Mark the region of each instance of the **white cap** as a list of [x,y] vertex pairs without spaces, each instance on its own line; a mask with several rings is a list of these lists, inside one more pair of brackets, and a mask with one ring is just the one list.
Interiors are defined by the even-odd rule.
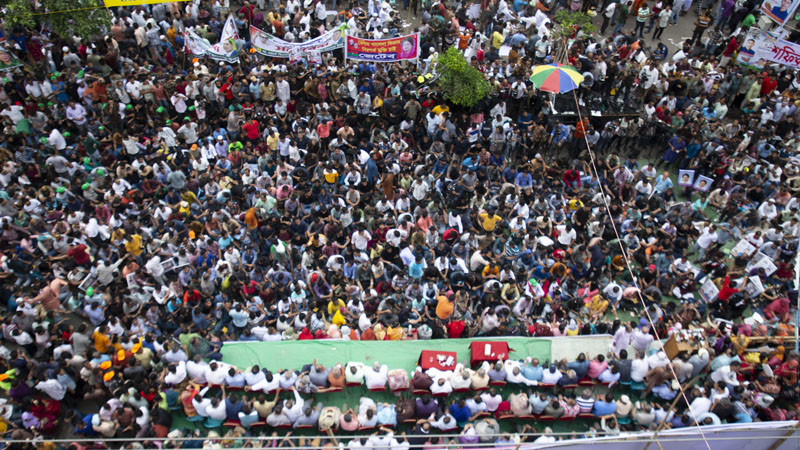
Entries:
[[70,49],[66,46],[65,46],[63,47],[62,48],[62,52],[68,52],[69,50]]

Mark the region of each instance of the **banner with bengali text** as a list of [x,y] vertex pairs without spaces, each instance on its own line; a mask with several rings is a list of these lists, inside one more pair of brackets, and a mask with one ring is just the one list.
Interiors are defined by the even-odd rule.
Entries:
[[373,40],[347,36],[346,49],[345,51],[347,59],[363,61],[382,62],[394,62],[404,60],[413,60],[419,58],[419,32],[414,34],[387,39]]
[[294,61],[302,56],[307,58],[310,54],[315,57],[320,53],[332,51],[344,47],[344,27],[339,27],[335,28],[314,39],[303,42],[289,42],[279,38],[255,27],[250,27],[251,44],[257,52],[268,57],[287,58]]
[[740,64],[761,69],[766,65],[772,63],[779,63],[791,68],[800,68],[800,45],[776,37],[772,34],[751,26],[745,38],[742,46],[739,50],[737,61]]
[[188,28],[183,32],[184,42],[184,47],[186,52],[197,56],[208,56],[213,59],[219,61],[224,61],[230,63],[239,63],[238,45],[237,42],[239,38],[235,22],[232,16],[229,16],[224,25],[222,30],[220,42],[212,45],[205,39],[198,35],[192,30]]

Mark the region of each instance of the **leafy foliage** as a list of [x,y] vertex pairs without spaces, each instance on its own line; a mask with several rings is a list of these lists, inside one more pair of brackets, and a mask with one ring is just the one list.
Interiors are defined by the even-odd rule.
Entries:
[[567,38],[573,35],[578,28],[586,34],[590,34],[596,31],[596,26],[592,23],[592,19],[587,13],[562,9],[557,11],[554,17],[554,22],[558,25],[558,29],[553,31],[561,38]]
[[450,47],[445,53],[439,56],[436,68],[441,75],[438,82],[446,100],[456,105],[470,108],[476,104],[490,92],[490,86],[481,72],[469,65],[463,55],[454,47]]
[[51,30],[59,36],[66,39],[74,35],[87,39],[98,34],[105,32],[111,25],[109,12],[103,7],[98,0],[47,0],[38,4],[43,5],[35,9],[33,0],[7,0],[4,8],[0,14],[6,22],[7,31],[17,27],[32,29],[38,29],[43,26]]

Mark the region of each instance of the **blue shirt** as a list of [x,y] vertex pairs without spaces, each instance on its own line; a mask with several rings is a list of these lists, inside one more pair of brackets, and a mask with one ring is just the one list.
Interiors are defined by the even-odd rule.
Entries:
[[462,408],[459,407],[458,404],[452,404],[450,408],[450,412],[452,416],[456,419],[456,421],[460,426],[468,421],[471,416],[469,409],[466,405]]
[[534,367],[526,364],[522,369],[521,373],[522,373],[523,377],[529,380],[536,381],[541,381],[542,379],[543,370],[542,366],[538,366]]
[[593,409],[593,414],[598,417],[608,415],[614,414],[616,411],[616,405],[613,401],[609,403],[601,400],[597,400],[594,404]]
[[568,138],[569,130],[565,125],[561,124],[561,125],[554,128],[551,133],[551,137],[553,138],[554,143],[560,144]]

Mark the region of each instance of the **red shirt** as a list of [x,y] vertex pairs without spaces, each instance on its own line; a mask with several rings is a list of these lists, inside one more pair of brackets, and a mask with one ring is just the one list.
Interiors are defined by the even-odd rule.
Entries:
[[86,252],[87,246],[84,244],[80,244],[76,246],[69,249],[67,253],[73,259],[76,264],[80,265],[87,264],[91,262],[89,254]]
[[576,182],[579,189],[581,186],[580,175],[578,171],[574,170],[567,170],[563,176],[563,180],[565,184],[571,184],[572,182]]
[[769,77],[765,77],[762,82],[761,86],[761,90],[760,94],[763,96],[768,95],[777,87],[777,81],[772,79]]
[[739,292],[739,290],[734,288],[730,287],[730,279],[727,275],[724,281],[724,284],[718,295],[719,300],[723,301],[727,301],[732,295]]
[[259,126],[257,121],[251,120],[242,125],[242,129],[246,132],[248,139],[254,140],[259,137]]
[[732,57],[734,53],[737,49],[738,47],[738,43],[737,43],[735,38],[733,36],[728,43],[726,48],[724,52],[723,51],[723,56],[730,57]]

